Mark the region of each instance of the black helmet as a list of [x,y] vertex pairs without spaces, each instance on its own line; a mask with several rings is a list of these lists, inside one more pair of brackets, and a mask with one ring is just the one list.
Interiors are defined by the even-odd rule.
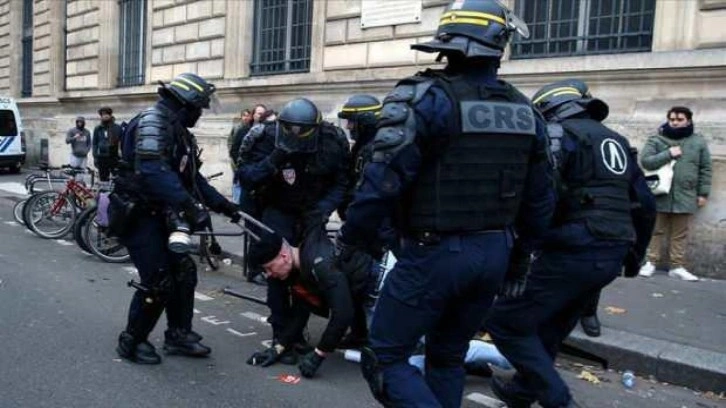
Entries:
[[609,108],[607,104],[599,99],[593,98],[589,92],[588,86],[582,81],[577,79],[568,79],[549,84],[540,89],[533,97],[533,105],[549,120],[561,120],[586,111],[594,120],[601,121],[605,119],[609,113]]
[[318,109],[313,102],[305,98],[301,98],[290,101],[286,104],[280,112],[277,118],[281,129],[278,135],[276,142],[278,146],[282,146],[289,150],[299,152],[308,152],[316,150],[317,144],[316,131],[322,121],[322,117]]
[[459,53],[466,57],[488,57],[501,58],[512,33],[516,30],[524,37],[529,36],[526,24],[518,18],[509,10],[497,0],[454,0],[441,17],[436,35],[432,41],[411,45],[412,49],[430,53],[438,52],[445,53]]
[[212,96],[216,89],[214,85],[195,74],[189,73],[182,73],[173,79],[169,85],[163,84],[163,89],[159,90],[163,97],[163,91],[167,91],[184,104],[200,109],[209,109]]
[[373,96],[365,94],[357,94],[350,97],[345,103],[338,115],[339,118],[355,121],[357,123],[363,125],[375,125],[381,112],[382,106],[379,100]]

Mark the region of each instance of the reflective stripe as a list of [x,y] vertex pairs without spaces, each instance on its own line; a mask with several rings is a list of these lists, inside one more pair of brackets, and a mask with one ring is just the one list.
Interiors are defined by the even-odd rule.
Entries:
[[569,91],[566,93],[573,93],[573,92],[580,96],[582,96],[582,95],[576,88],[572,87],[558,87],[560,88],[555,88],[546,92],[538,97],[532,102],[536,104],[546,97],[556,93],[560,92]]
[[176,81],[172,81],[170,85],[173,86],[175,86],[184,90],[189,91],[190,89],[189,87],[182,83]]
[[192,86],[200,92],[204,93],[204,88],[198,84],[191,80],[185,77],[181,76],[178,77],[174,79],[185,81],[184,82]]
[[440,19],[440,24],[465,24],[484,25],[488,25],[490,20],[503,25],[506,23],[503,18],[492,14],[472,11],[450,11],[443,14]]
[[376,104],[378,105],[373,105],[360,107],[352,108],[344,108],[343,107],[342,112],[358,112],[369,111],[378,110],[382,108],[382,104]]

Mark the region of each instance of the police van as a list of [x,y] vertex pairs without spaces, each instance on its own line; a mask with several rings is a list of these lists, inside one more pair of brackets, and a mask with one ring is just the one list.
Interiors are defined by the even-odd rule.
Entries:
[[11,172],[15,173],[19,172],[26,158],[26,149],[25,140],[20,115],[15,101],[11,98],[0,96],[0,168],[9,168]]

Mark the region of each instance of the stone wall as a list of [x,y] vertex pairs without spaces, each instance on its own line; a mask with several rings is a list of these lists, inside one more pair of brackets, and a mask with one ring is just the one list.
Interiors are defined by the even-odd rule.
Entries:
[[153,0],[152,28],[151,81],[168,80],[174,76],[183,72],[197,72],[211,79],[224,77],[225,30],[227,1],[223,0]]
[[100,20],[100,7],[102,2],[87,0],[68,0],[66,12],[67,16],[66,25],[67,32],[66,39],[66,90],[96,89],[99,84],[99,70],[100,54],[99,39],[101,31]]
[[11,28],[16,27],[16,26],[11,19],[11,7],[10,0],[0,0],[0,95],[9,95],[11,91],[10,86],[11,82],[10,78],[11,74],[11,46],[12,42],[11,37]]

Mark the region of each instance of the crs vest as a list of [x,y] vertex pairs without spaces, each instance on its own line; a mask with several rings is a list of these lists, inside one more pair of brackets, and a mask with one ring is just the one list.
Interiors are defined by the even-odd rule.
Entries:
[[494,87],[470,83],[459,77],[446,77],[442,75],[434,79],[434,86],[440,86],[449,96],[455,108],[451,114],[457,119],[448,134],[440,136],[447,141],[442,147],[436,147],[430,155],[432,159],[427,160],[425,153],[420,173],[411,193],[408,221],[409,229],[413,232],[427,232],[448,233],[503,229],[514,222],[520,204],[529,162],[533,154],[536,131],[535,115],[529,100],[509,85]]
[[562,171],[563,195],[559,201],[554,223],[559,224],[575,221],[584,221],[591,234],[597,238],[634,241],[635,235],[631,214],[630,186],[636,164],[630,156],[629,143],[624,137],[592,119],[567,119],[561,122],[563,128],[577,139],[578,148]]

